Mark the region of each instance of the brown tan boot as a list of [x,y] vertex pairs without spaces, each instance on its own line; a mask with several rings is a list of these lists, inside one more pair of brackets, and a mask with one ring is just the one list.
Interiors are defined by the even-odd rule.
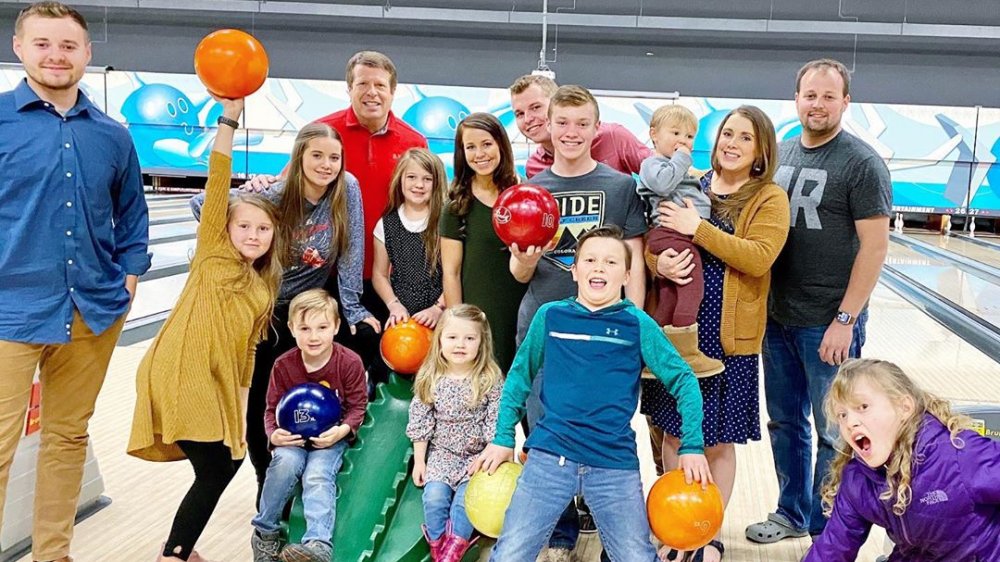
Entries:
[[705,378],[722,373],[725,368],[722,362],[704,355],[698,347],[698,325],[696,323],[686,327],[664,326],[663,331],[682,357],[689,365],[697,378]]

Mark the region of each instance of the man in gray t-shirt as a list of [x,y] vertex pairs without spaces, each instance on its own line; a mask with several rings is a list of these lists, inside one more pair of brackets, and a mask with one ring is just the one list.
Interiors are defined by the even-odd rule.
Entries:
[[[849,104],[849,76],[843,64],[829,59],[809,62],[799,71],[795,97],[803,136],[782,142],[775,181],[788,191],[791,210],[791,226],[787,243],[773,267],[768,319],[763,346],[764,381],[770,438],[779,485],[777,512],[746,528],[747,539],[768,544],[786,538],[820,534],[825,526],[819,490],[833,456],[836,433],[829,430],[822,403],[839,365],[850,357],[859,357],[864,338],[867,302],[876,283],[887,251],[891,205],[891,182],[887,166],[873,149],[841,128],[841,119]],[[810,405],[819,438],[815,466],[808,413]]]

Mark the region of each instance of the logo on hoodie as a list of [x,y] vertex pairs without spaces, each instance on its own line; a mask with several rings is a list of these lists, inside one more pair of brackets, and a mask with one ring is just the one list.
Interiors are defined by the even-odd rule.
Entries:
[[928,506],[948,501],[949,499],[946,493],[942,490],[935,490],[925,494],[920,500],[921,504]]

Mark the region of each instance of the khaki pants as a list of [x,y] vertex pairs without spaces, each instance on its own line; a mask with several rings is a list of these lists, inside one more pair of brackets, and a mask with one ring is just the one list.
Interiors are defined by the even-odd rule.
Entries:
[[69,343],[52,345],[30,344],[0,340],[0,511],[5,503],[10,469],[15,451],[24,430],[25,416],[36,366],[39,370],[42,393],[40,419],[41,438],[37,464],[37,477],[35,489],[32,546],[34,560],[56,560],[69,554],[88,441],[88,424],[112,354],[125,320],[125,314],[102,334],[94,335],[75,310]]

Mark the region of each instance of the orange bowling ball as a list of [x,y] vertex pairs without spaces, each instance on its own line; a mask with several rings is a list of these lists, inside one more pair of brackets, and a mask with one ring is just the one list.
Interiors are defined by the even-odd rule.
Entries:
[[265,49],[257,39],[242,31],[234,29],[223,29],[211,33],[201,40],[194,53],[194,65],[197,75],[211,93],[223,98],[236,99],[246,97],[258,90],[263,84],[268,74],[268,59]]
[[699,483],[686,484],[683,470],[675,470],[662,475],[653,486],[647,499],[647,515],[651,529],[656,537],[665,545],[678,550],[691,551],[706,545],[717,533],[722,525],[724,509],[721,493],[716,485],[710,483],[705,491]]
[[383,359],[392,370],[400,374],[415,374],[429,351],[431,344],[433,332],[428,328],[418,323],[411,318],[405,322],[398,323],[385,330],[381,340],[380,348]]

